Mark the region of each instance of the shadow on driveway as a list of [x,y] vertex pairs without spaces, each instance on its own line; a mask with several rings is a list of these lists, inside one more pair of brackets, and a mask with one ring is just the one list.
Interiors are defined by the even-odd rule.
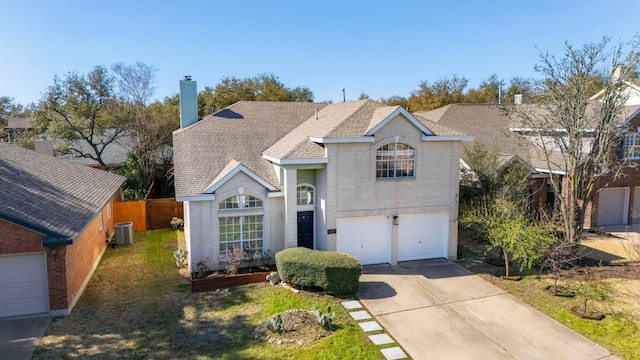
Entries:
[[48,328],[51,318],[48,314],[40,314],[36,315],[4,318],[0,318],[0,359],[10,359],[14,360],[31,359],[36,348]]

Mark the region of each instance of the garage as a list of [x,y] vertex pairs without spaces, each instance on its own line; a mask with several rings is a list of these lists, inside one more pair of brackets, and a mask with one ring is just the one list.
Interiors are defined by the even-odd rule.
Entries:
[[0,295],[0,317],[13,316],[48,312],[48,299],[46,265],[46,261],[44,253],[30,253],[28,254],[4,255],[0,256]]
[[629,203],[629,188],[605,188],[599,192],[597,211],[598,215],[597,225],[599,226],[627,224],[627,220]]
[[355,257],[363,265],[386,263],[391,262],[391,224],[390,220],[386,215],[378,216],[349,217],[337,219],[337,251],[349,254]]
[[398,216],[398,261],[405,261],[435,258],[447,258],[448,228],[448,213],[444,212],[436,212],[434,213],[426,213],[404,214]]

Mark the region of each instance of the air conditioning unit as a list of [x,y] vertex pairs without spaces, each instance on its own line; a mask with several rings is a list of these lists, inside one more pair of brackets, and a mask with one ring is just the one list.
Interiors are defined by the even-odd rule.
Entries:
[[133,222],[124,222],[122,223],[118,223],[115,225],[116,245],[120,246],[123,245],[133,245]]

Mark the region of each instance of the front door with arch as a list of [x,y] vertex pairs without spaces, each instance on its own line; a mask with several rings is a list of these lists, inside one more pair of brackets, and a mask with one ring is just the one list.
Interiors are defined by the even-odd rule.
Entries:
[[314,225],[315,195],[315,185],[308,183],[302,183],[298,185],[296,197],[297,197],[297,246],[312,249],[314,248],[314,240],[315,236]]
[[313,250],[314,244],[314,211],[299,211],[297,214],[297,247],[305,247]]

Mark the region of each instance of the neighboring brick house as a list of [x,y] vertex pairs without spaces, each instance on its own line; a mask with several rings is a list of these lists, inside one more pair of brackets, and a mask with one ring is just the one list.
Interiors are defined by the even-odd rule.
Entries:
[[[550,168],[539,146],[534,145],[538,138],[530,130],[522,128],[518,121],[507,115],[509,106],[530,106],[532,111],[538,111],[534,105],[518,105],[498,106],[494,104],[451,104],[435,110],[415,113],[418,115],[453,129],[473,135],[476,142],[480,142],[488,148],[497,152],[504,165],[516,160],[521,162],[530,168],[532,207],[544,207],[550,210],[556,206],[556,198],[551,186],[547,184],[550,174],[563,177],[564,173],[561,168]],[[624,176],[612,182],[606,178],[599,179],[596,188],[596,193],[588,206],[584,227],[588,228],[598,226],[640,223],[640,170],[633,164],[640,160],[640,136],[637,131],[640,127],[640,105],[631,103],[624,108],[620,118],[633,132],[625,139],[621,153],[621,157],[632,162],[632,166],[626,169]],[[466,148],[471,149],[472,143],[468,143]],[[560,156],[551,152],[552,157]],[[555,163],[562,163],[557,158]]]
[[206,261],[211,268],[223,267],[228,254],[235,250],[276,251],[297,246],[350,253],[363,264],[385,263],[430,258],[456,258],[457,246],[458,186],[461,141],[470,141],[472,137],[410,114],[401,107],[388,106],[368,100],[335,104],[282,102],[239,102],[197,121],[195,81],[183,80],[181,84],[181,129],[174,132],[174,162],[177,200],[184,202],[185,234],[191,270],[198,261]]
[[55,316],[68,315],[83,291],[106,248],[106,238],[114,233],[114,222],[111,203],[120,199],[120,189],[126,179],[122,176],[38,153],[10,144],[0,143],[0,192],[2,196],[0,203],[0,293],[0,317],[40,313],[48,313]]

